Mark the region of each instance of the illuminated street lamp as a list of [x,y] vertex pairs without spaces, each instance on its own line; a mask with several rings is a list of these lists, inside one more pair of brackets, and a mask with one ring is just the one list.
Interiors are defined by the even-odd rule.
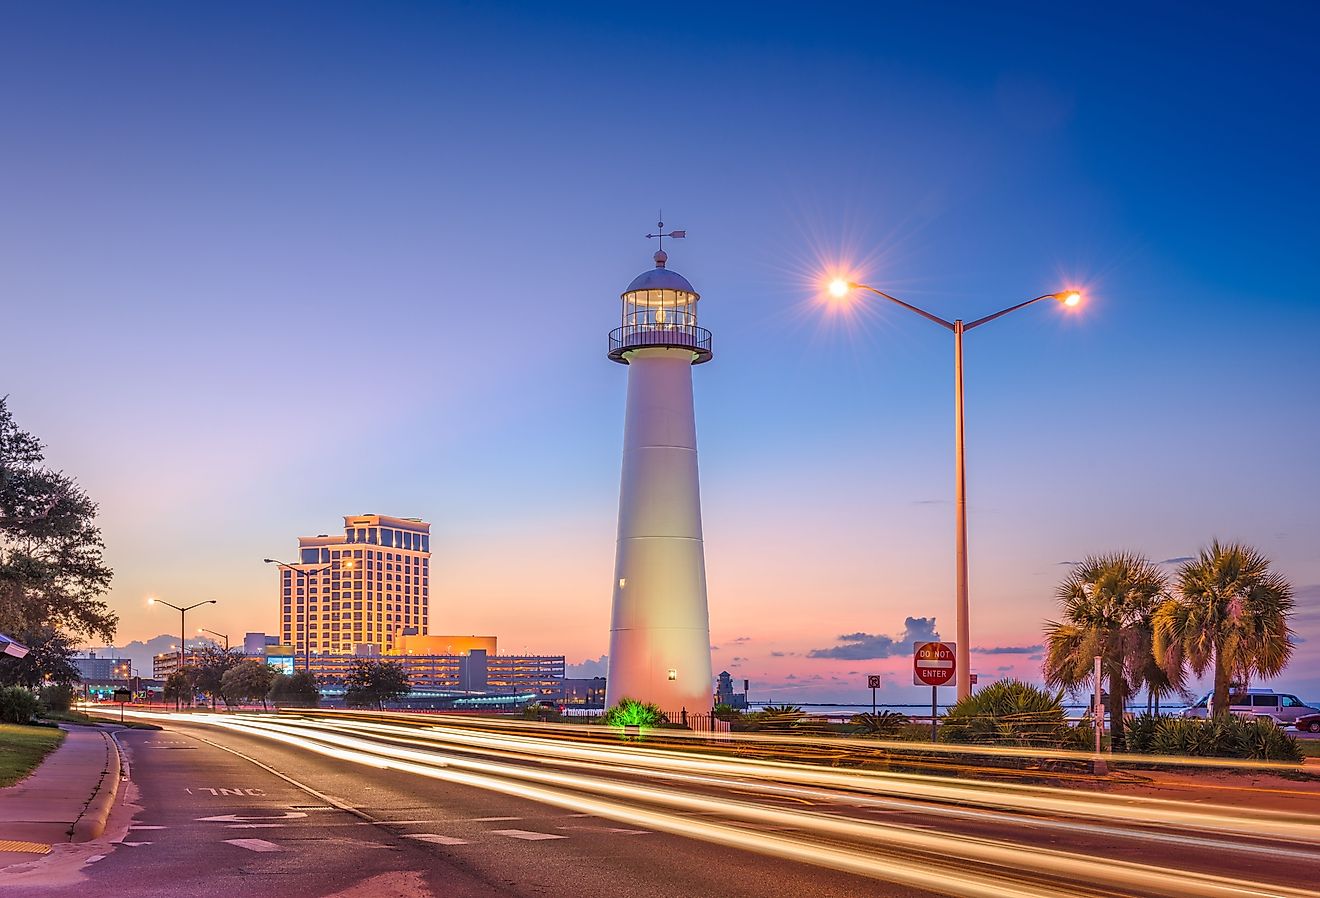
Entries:
[[185,619],[187,611],[205,604],[216,604],[218,600],[205,600],[185,607],[181,607],[154,597],[148,597],[148,605],[161,604],[179,611],[181,615],[181,640],[178,653],[178,671],[183,672],[185,664],[186,638],[186,624]]
[[[333,565],[327,565],[323,567],[307,569],[271,558],[265,558],[262,562],[276,565],[280,568],[286,568],[294,572],[304,579],[303,597],[304,601],[302,628],[302,634],[304,646],[304,670],[310,673],[310,646],[309,633],[310,611],[310,576],[328,573],[333,569]],[[342,565],[350,569],[354,566],[350,559]],[[293,612],[296,619],[296,608]]]
[[1074,308],[1082,302],[1083,294],[1074,290],[1045,294],[967,323],[960,319],[948,321],[868,285],[836,277],[828,286],[829,292],[837,298],[844,298],[852,289],[863,290],[890,301],[920,316],[953,332],[955,344],[955,466],[956,542],[956,655],[955,659],[957,699],[962,700],[971,694],[966,504],[963,363],[963,333],[1042,300],[1054,300],[1067,307]]
[[225,652],[228,653],[230,646],[229,636],[210,629],[199,627],[197,633],[205,633],[224,639],[224,644]]

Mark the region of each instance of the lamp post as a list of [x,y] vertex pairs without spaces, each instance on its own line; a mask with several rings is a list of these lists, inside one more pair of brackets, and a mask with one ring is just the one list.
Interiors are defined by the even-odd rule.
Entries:
[[181,638],[179,650],[178,670],[181,674],[185,665],[186,637],[186,612],[205,604],[216,604],[218,600],[206,600],[182,607],[151,596],[148,600],[148,605],[161,604],[179,611],[181,615]]
[[[310,608],[310,585],[305,585],[304,590],[304,610],[302,626],[302,631],[304,646],[304,670],[310,673],[310,649],[309,630]],[[333,565],[310,569],[303,569],[292,564],[266,557],[262,562],[276,565],[280,568],[286,568],[293,571],[306,580],[312,575],[327,573],[333,569]],[[345,566],[352,567],[351,561]]]
[[223,639],[225,652],[228,653],[230,648],[230,643],[229,636],[207,628],[198,628],[198,633],[207,633]]
[[957,699],[961,701],[971,695],[967,539],[965,461],[963,336],[968,331],[1043,300],[1052,299],[1068,307],[1076,307],[1082,300],[1081,293],[1074,291],[1044,294],[968,323],[959,318],[951,322],[868,285],[835,278],[829,285],[829,292],[840,299],[853,289],[863,290],[890,301],[952,332],[955,345],[955,475],[956,537],[956,637],[955,658]]

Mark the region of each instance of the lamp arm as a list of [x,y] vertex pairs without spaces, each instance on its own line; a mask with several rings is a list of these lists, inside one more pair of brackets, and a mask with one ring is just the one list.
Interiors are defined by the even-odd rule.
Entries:
[[873,293],[913,312],[951,331],[955,330],[955,324],[868,285],[862,284],[856,284],[855,286]]
[[995,313],[976,320],[964,326],[964,331],[974,328],[1042,300],[1056,298],[1057,294],[1046,294],[1020,303]]

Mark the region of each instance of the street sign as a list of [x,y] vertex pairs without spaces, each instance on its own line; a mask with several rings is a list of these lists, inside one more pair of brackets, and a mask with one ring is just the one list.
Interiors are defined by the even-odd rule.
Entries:
[[868,675],[867,680],[867,688],[876,689],[881,688],[882,684],[880,675]]
[[954,681],[956,672],[955,651],[955,644],[946,642],[914,642],[914,653],[913,684],[936,687],[949,684]]
[[132,694],[128,689],[122,688],[116,688],[113,694],[114,701],[122,703],[130,702],[132,698]]

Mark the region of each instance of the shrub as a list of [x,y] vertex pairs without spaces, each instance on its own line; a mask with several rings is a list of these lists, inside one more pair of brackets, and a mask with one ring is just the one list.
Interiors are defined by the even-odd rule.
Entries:
[[1301,762],[1301,752],[1296,740],[1269,720],[1247,720],[1232,715],[1208,720],[1173,718],[1161,719],[1156,725],[1151,751],[1156,754],[1196,757],[1216,757],[1274,761]]
[[1061,703],[1061,693],[1049,693],[1033,685],[1014,680],[1004,680],[992,684],[958,702],[944,717],[939,732],[940,741],[954,743],[1049,747],[1056,747],[1068,743],[1070,730],[1067,725]]
[[47,711],[58,712],[66,712],[70,710],[73,701],[74,691],[72,686],[68,684],[54,684],[43,687],[39,694],[41,706]]
[[1141,714],[1126,722],[1125,734],[1127,750],[1138,753],[1150,753],[1153,749],[1155,734],[1161,719],[1149,714]]
[[548,704],[534,702],[525,706],[522,711],[522,719],[546,722],[559,722],[563,720],[563,715],[558,706],[552,703]]
[[739,719],[741,715],[740,711],[725,703],[715,704],[712,714],[715,718],[724,721],[733,721]]
[[629,698],[622,698],[619,703],[605,712],[602,719],[603,724],[614,726],[635,726],[656,727],[668,722],[664,712],[654,703],[645,703]]
[[888,739],[896,737],[911,720],[905,715],[894,711],[887,710],[877,713],[861,713],[854,715],[849,722],[858,735],[879,737]]
[[29,724],[38,711],[40,706],[38,698],[31,690],[20,686],[9,686],[0,688],[0,722],[19,724]]
[[790,732],[801,723],[806,716],[800,707],[789,705],[766,705],[762,710],[743,715],[742,722],[745,729],[752,731],[779,732]]

